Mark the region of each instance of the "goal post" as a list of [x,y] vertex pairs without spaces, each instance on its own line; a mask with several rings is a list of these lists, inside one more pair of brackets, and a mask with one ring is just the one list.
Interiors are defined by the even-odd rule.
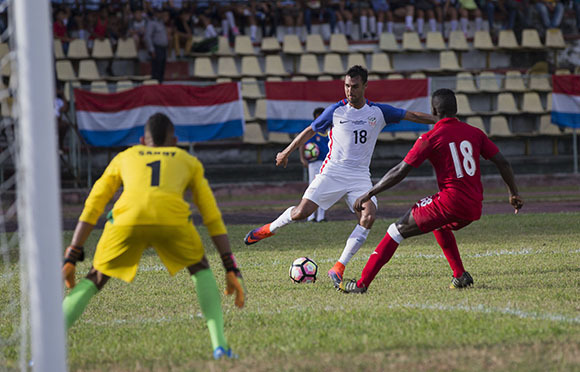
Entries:
[[25,259],[28,287],[21,290],[29,293],[30,345],[33,371],[66,371],[65,334],[62,306],[63,288],[60,272],[62,250],[60,193],[56,127],[54,109],[55,86],[52,52],[52,37],[50,3],[46,0],[12,0],[14,40],[16,61],[13,65],[17,79],[17,106],[18,126],[17,131],[20,163],[17,167],[18,220],[21,249],[25,253],[20,257]]

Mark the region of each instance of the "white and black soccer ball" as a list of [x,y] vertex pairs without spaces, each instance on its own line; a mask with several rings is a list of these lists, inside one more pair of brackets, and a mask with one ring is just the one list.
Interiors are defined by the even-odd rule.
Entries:
[[318,265],[311,259],[307,257],[302,257],[295,259],[289,270],[289,275],[291,279],[294,283],[313,283],[316,281],[316,277],[318,269]]

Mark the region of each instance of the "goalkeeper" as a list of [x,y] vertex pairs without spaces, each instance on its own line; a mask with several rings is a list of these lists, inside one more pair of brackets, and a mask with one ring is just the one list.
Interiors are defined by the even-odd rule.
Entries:
[[[113,277],[129,282],[134,279],[142,253],[148,247],[153,247],[172,276],[186,266],[196,287],[198,300],[209,329],[215,359],[234,356],[224,336],[221,300],[216,281],[205,256],[201,240],[192,222],[189,205],[182,196],[188,188],[222,260],[226,271],[226,294],[235,294],[235,305],[241,308],[244,304],[244,291],[241,274],[231,251],[225,225],[200,161],[177,147],[173,124],[166,115],[158,113],[151,116],[146,123],[144,137],[140,138],[141,145],[134,146],[118,154],[109,164],[90,192],[72,238],[71,244],[65,251],[63,274],[66,286],[72,289],[64,300],[63,305],[67,330],[80,317],[92,297]],[[75,285],[75,263],[84,259],[83,246],[107,204],[122,185],[123,191],[108,216],[108,220],[98,243],[91,268],[87,276]]]

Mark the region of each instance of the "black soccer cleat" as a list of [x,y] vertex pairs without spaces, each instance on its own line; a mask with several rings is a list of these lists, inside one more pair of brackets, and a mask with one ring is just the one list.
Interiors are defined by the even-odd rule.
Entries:
[[363,284],[362,288],[357,286],[357,281],[356,279],[352,279],[347,282],[343,281],[340,284],[338,288],[341,292],[348,293],[357,293],[361,294],[366,292],[367,291],[367,287]]
[[450,289],[460,289],[467,288],[473,286],[474,282],[473,279],[470,274],[466,271],[458,278],[453,278],[451,283],[450,285]]

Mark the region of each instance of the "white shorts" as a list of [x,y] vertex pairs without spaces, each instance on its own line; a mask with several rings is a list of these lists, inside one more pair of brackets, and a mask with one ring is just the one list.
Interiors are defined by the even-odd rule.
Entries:
[[[352,174],[343,176],[334,174],[330,175],[326,174],[318,174],[310,184],[302,197],[310,200],[315,203],[321,208],[327,210],[339,200],[346,195],[346,202],[352,213],[354,213],[353,205],[357,198],[364,194],[372,188],[372,183],[368,175],[360,175]],[[372,196],[373,203],[378,206],[377,198]]]

